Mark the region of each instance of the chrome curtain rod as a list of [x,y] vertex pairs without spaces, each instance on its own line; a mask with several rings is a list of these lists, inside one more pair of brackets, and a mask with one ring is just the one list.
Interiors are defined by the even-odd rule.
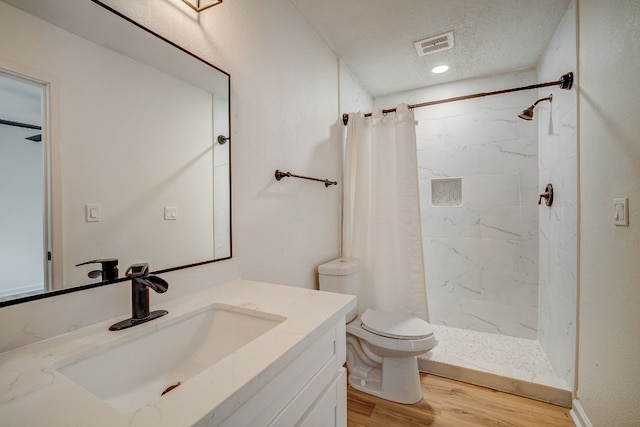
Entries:
[[[559,85],[559,88],[567,90],[571,89],[573,82],[573,72],[569,72],[561,76],[558,81],[537,84],[515,88],[508,89],[490,92],[484,92],[438,100],[421,103],[417,104],[409,105],[410,109],[446,103],[489,96],[534,89],[539,88]],[[342,118],[345,126],[348,124],[349,117],[349,113],[344,113]],[[384,114],[397,111],[395,107],[390,109],[383,109],[382,112]],[[366,113],[364,117],[370,117],[373,113]]]
[[337,185],[337,181],[331,181],[327,179],[322,179],[309,177],[298,175],[293,174],[289,172],[283,172],[279,170],[275,170],[275,177],[277,181],[280,181],[282,178],[287,177],[293,177],[298,178],[315,181],[322,182],[325,184],[325,187],[329,187],[331,185]]

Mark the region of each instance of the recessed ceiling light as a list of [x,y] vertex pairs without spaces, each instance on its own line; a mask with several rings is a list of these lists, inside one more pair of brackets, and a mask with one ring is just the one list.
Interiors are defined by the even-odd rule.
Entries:
[[439,65],[441,66],[437,66],[432,69],[432,73],[437,74],[443,73],[449,70],[449,66],[445,65]]

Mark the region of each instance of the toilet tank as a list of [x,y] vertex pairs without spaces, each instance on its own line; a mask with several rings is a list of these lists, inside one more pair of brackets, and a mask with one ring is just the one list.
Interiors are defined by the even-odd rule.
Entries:
[[[340,258],[318,266],[319,282],[319,287],[321,291],[331,292],[358,296],[362,273],[362,261],[354,258]],[[357,313],[357,307],[347,315],[347,322],[353,320]]]

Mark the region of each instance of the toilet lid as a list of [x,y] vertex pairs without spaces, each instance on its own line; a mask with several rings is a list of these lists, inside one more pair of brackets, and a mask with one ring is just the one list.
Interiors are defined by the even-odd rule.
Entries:
[[415,339],[426,338],[433,335],[433,329],[431,325],[425,321],[412,315],[401,313],[393,313],[367,309],[361,316],[360,320],[363,328],[375,334],[392,338],[405,339]]

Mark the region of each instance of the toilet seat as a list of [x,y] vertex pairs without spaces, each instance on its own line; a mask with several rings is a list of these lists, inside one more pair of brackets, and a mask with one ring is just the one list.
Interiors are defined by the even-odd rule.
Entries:
[[431,325],[425,321],[412,315],[401,313],[393,313],[367,309],[360,317],[361,324],[362,328],[374,334],[395,339],[405,339],[414,340],[427,338],[433,336],[433,329]]

